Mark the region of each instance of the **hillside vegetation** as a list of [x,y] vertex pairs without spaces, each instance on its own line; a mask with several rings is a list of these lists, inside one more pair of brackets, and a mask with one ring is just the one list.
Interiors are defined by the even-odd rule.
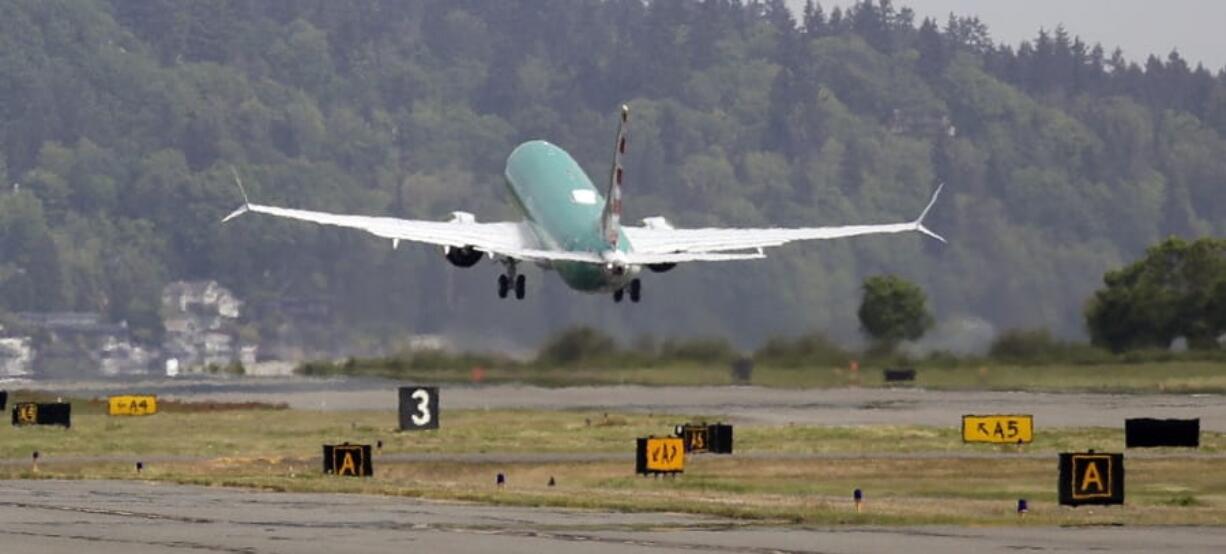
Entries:
[[[866,274],[897,273],[926,289],[937,321],[970,314],[1002,327],[1049,327],[1061,336],[1083,336],[1082,307],[1107,270],[1124,265],[1163,237],[1226,233],[1226,75],[1190,65],[1175,52],[1138,63],[1056,28],[1019,47],[998,46],[978,20],[917,21],[910,9],[883,1],[827,12],[814,7],[793,18],[780,1],[454,0],[260,2],[252,0],[0,0],[0,198],[0,307],[6,310],[92,309],[129,323],[140,338],[154,341],[161,331],[157,294],[168,279],[214,277],[243,296],[263,335],[275,334],[285,318],[270,300],[303,298],[327,302],[331,313],[302,327],[319,350],[374,348],[405,331],[490,337],[489,344],[532,343],[566,325],[583,322],[621,335],[727,336],[736,344],[757,344],[767,335],[819,329],[841,339],[857,335],[858,286]],[[598,182],[607,170],[618,104],[632,105],[626,196],[627,220],[662,214],[680,226],[845,224],[913,219],[939,181],[948,184],[929,225],[950,239],[948,246],[918,236],[866,238],[784,247],[765,262],[690,266],[645,279],[645,304],[629,306],[565,291],[557,277],[530,270],[528,302],[497,302],[492,265],[454,269],[433,249],[392,245],[365,235],[249,216],[222,227],[218,220],[239,202],[228,168],[236,165],[254,200],[306,208],[438,219],[459,208],[488,221],[518,217],[502,187],[502,163],[518,141],[543,137],[569,150]]]

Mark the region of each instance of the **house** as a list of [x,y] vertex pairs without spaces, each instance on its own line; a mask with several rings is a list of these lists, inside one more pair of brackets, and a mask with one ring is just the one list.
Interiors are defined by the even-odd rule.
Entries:
[[240,315],[241,302],[232,292],[213,280],[204,281],[176,281],[165,286],[162,295],[162,303],[164,308],[168,308],[177,313],[206,313],[229,319],[237,319]]
[[162,291],[162,308],[164,329],[163,356],[167,362],[173,361],[179,371],[199,371],[209,366],[225,366],[248,359],[254,360],[257,346],[240,344],[238,336],[239,322],[243,303],[232,292],[215,281],[179,281],[168,284]]
[[108,375],[127,374],[139,374],[147,372],[154,355],[150,352],[134,344],[126,322],[111,323],[104,321],[102,314],[94,312],[20,312],[13,315],[17,325],[30,331],[37,331],[38,347],[32,351],[31,363],[39,374],[53,376],[75,376],[97,372]]
[[156,357],[155,352],[132,343],[126,340],[119,340],[109,336],[102,344],[96,353],[99,370],[105,375],[143,374],[148,372]]
[[6,337],[0,338],[0,376],[11,377],[28,375],[32,372],[34,353],[30,337],[21,336],[19,337]]

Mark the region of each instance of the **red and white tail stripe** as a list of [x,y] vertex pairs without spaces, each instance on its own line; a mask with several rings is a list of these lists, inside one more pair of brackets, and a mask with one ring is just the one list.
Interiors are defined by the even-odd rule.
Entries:
[[627,128],[629,109],[627,105],[622,105],[615,147],[615,151],[607,189],[605,210],[602,215],[602,230],[606,243],[612,248],[617,248],[620,235],[620,220],[622,209],[622,197],[621,186],[624,172],[622,161],[626,151],[627,139]]

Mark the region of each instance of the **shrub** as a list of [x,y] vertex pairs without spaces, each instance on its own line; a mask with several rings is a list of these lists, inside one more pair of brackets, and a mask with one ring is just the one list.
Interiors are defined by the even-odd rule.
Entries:
[[684,340],[668,340],[661,345],[658,357],[661,361],[691,361],[709,363],[728,362],[740,356],[738,352],[726,338],[699,338]]
[[775,337],[770,339],[754,353],[754,357],[757,362],[782,367],[796,367],[818,365],[842,365],[852,358],[850,354],[823,334],[814,332],[794,339]]
[[1013,329],[1001,333],[993,342],[989,350],[989,356],[994,360],[1007,362],[1031,364],[1056,362],[1073,363],[1092,363],[1108,361],[1111,357],[1109,353],[1087,344],[1055,339],[1047,329]]
[[607,359],[617,354],[618,348],[615,340],[611,337],[590,327],[582,326],[568,329],[548,340],[538,353],[537,362],[546,365],[567,365],[601,359]]

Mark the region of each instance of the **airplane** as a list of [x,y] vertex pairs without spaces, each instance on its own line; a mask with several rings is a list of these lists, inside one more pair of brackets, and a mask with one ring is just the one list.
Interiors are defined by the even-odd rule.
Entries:
[[540,139],[522,143],[509,154],[504,171],[506,186],[525,220],[506,222],[477,222],[473,213],[454,211],[448,221],[412,220],[388,217],[337,214],[279,207],[251,203],[236,170],[230,168],[245,203],[224,218],[223,223],[249,212],[360,230],[391,240],[394,250],[402,240],[440,246],[445,259],[457,267],[470,268],[487,256],[504,266],[497,280],[498,297],[507,298],[512,291],[516,300],[525,298],[525,276],[518,270],[521,262],[556,271],[569,288],[588,293],[611,293],[616,303],[628,295],[631,302],[639,302],[642,296],[641,271],[665,272],[682,263],[765,259],[764,249],[795,241],[829,239],[874,234],[918,232],[945,243],[945,239],[922,224],[944,185],[939,186],[917,219],[899,223],[796,228],[676,228],[662,216],[644,218],[641,226],[622,226],[623,159],[626,153],[629,106],[622,105],[610,173],[603,197],[581,167],[564,149]]

